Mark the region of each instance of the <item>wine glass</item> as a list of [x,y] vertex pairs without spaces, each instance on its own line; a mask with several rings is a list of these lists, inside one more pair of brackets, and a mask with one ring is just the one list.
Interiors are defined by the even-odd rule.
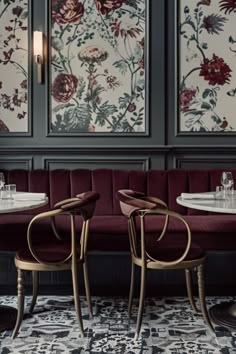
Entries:
[[1,191],[5,183],[5,178],[3,173],[0,173],[0,198],[1,196]]
[[227,191],[228,191],[233,187],[234,183],[233,177],[231,172],[224,171],[223,173],[222,171],[221,179],[221,183],[224,188],[224,192],[226,198],[227,195]]

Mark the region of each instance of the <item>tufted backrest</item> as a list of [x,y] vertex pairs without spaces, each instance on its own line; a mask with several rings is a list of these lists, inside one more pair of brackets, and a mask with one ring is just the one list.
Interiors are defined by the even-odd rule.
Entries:
[[[116,197],[116,192],[121,189],[132,189],[158,198],[164,201],[171,209],[184,215],[186,214],[193,215],[195,214],[200,215],[206,214],[207,212],[184,208],[176,203],[176,198],[183,192],[199,192],[214,191],[216,186],[220,184],[220,177],[223,169],[206,169],[186,170],[182,169],[164,170],[151,170],[147,171],[131,170],[96,169],[94,170],[80,169],[74,170],[59,169],[50,171],[46,170],[32,170],[34,171],[18,170],[0,171],[5,173],[6,183],[15,183],[17,186],[17,191],[44,192],[49,196],[50,204],[39,210],[46,210],[61,200],[72,197],[85,191],[95,191],[100,194],[100,198],[97,203],[95,215],[104,215],[121,214],[119,202]],[[231,169],[235,180],[236,182],[236,169]],[[37,214],[39,209],[30,211],[31,214]]]

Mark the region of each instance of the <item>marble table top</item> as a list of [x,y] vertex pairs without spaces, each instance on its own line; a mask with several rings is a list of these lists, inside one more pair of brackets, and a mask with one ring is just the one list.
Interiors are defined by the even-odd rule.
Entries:
[[[176,202],[180,205],[190,208],[201,210],[216,212],[224,213],[228,213],[236,214],[236,191],[235,191],[234,195],[227,199],[185,199],[180,196],[177,197]],[[200,193],[203,194],[213,194],[216,192],[207,192],[205,193]],[[198,194],[197,192],[196,195]]]
[[45,205],[48,203],[48,198],[41,200],[34,201],[36,200],[27,200],[21,201],[10,199],[0,199],[0,213],[7,213],[16,212],[33,209],[44,206]]

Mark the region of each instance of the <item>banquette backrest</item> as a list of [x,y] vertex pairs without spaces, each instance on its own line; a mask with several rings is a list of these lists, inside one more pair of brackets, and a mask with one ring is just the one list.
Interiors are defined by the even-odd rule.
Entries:
[[[197,215],[205,214],[207,212],[184,208],[176,203],[176,197],[183,192],[202,192],[215,190],[216,185],[220,184],[221,169],[210,169],[186,170],[182,169],[162,170],[151,170],[147,171],[131,170],[95,169],[96,170],[80,169],[72,170],[60,169],[51,171],[45,170],[34,170],[30,171],[24,170],[0,170],[5,173],[6,183],[16,183],[18,191],[41,192],[45,192],[49,196],[50,202],[48,207],[53,205],[59,201],[91,189],[100,193],[100,198],[97,203],[95,215],[120,215],[121,213],[119,202],[116,197],[117,190],[122,189],[133,189],[159,198],[168,204],[169,208],[182,214]],[[236,169],[230,169],[233,173],[236,182]],[[39,209],[30,211],[31,214],[38,213]],[[40,209],[46,210],[46,207]]]

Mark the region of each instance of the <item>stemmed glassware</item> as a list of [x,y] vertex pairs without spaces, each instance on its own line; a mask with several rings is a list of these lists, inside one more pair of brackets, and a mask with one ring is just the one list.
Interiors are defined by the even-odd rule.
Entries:
[[2,195],[1,191],[5,183],[5,178],[3,173],[0,173],[0,199],[1,197],[1,193]]
[[234,184],[234,182],[233,177],[231,172],[225,171],[223,173],[222,171],[221,179],[221,183],[224,189],[224,194],[225,198],[228,196],[229,192],[232,188]]

